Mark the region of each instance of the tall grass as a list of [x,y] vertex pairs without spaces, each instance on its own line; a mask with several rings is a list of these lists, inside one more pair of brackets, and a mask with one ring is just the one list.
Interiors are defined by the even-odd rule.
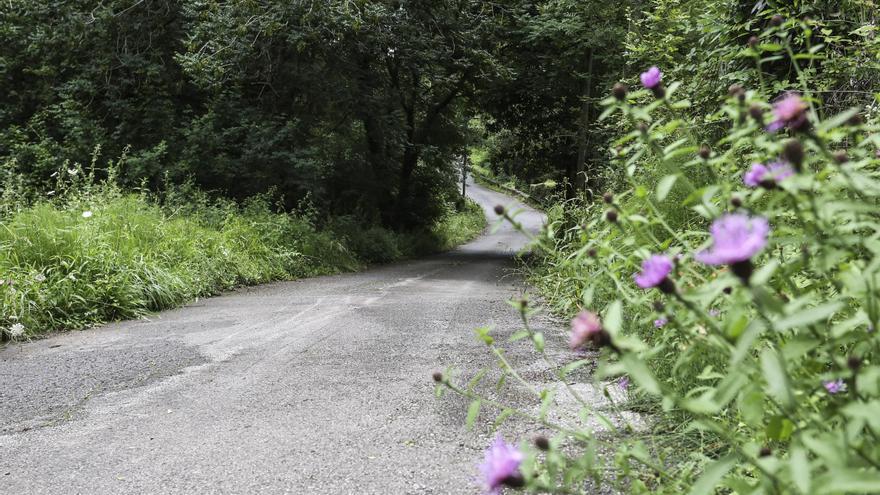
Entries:
[[100,182],[78,168],[63,171],[54,197],[31,202],[7,195],[0,216],[0,336],[19,339],[49,331],[79,329],[114,320],[134,318],[239,286],[356,270],[366,265],[449,248],[479,233],[485,223],[480,209],[472,205],[460,211],[454,209],[432,227],[416,233],[397,234],[375,226],[362,226],[354,220],[330,221],[321,229],[315,212],[307,209],[295,213],[277,212],[266,195],[241,204],[212,198],[188,187],[170,187],[160,195],[126,192],[116,187],[112,179]]

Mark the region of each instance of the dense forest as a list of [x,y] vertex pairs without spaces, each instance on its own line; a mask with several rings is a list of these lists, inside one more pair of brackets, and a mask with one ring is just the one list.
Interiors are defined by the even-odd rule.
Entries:
[[[0,329],[5,340],[143,314],[237,285],[333,272],[448,248],[476,235],[485,225],[479,209],[459,196],[465,162],[478,181],[524,191],[550,218],[527,267],[531,281],[554,312],[572,319],[572,347],[601,348],[598,378],[631,387],[627,409],[659,417],[649,434],[619,431],[614,459],[597,461],[597,437],[561,428],[527,456],[502,441],[486,455],[514,468],[496,476],[489,490],[523,486],[537,493],[578,493],[603,480],[625,493],[875,493],[880,492],[878,314],[878,196],[880,192],[880,10],[874,0],[496,0],[374,0],[280,1],[51,0],[10,2],[0,8],[0,247],[0,271],[17,289],[0,289]],[[544,338],[527,327],[531,309],[520,305],[527,329],[515,334],[544,352]],[[469,389],[440,374],[438,384],[480,402]],[[576,360],[560,376],[586,365]]]

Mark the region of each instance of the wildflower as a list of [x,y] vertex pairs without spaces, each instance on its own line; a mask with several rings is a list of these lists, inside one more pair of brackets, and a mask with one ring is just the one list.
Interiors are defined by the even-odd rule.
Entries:
[[656,287],[665,293],[671,293],[675,292],[675,288],[674,284],[668,277],[673,267],[673,263],[671,259],[664,255],[654,255],[642,262],[642,271],[634,275],[635,282],[640,288],[647,289]]
[[35,276],[35,281],[38,282],[44,282],[46,281],[46,277],[44,274],[40,273]]
[[662,317],[655,320],[654,319],[654,324],[655,328],[661,328],[667,324],[669,319]]
[[837,394],[846,390],[846,385],[842,379],[823,381],[823,385],[826,390],[829,394],[833,395]]
[[93,216],[93,212],[89,210],[82,212],[82,217],[85,218],[89,218]]
[[582,311],[578,316],[573,319],[571,323],[570,346],[573,350],[580,347],[588,341],[596,338],[599,334],[603,332],[603,327],[599,318],[596,314],[588,311]]
[[24,334],[24,330],[25,330],[24,326],[20,323],[16,323],[10,326],[8,330],[9,334],[12,338],[17,338]]
[[748,186],[753,188],[760,186],[769,189],[775,188],[778,183],[793,175],[794,171],[791,166],[783,162],[774,162],[767,166],[760,163],[753,163],[750,169],[744,175],[743,182]]
[[773,109],[775,120],[767,126],[767,131],[774,132],[786,127],[793,131],[803,130],[808,125],[807,114],[807,105],[797,93],[789,93],[774,104]]
[[700,262],[711,265],[730,265],[733,272],[747,284],[752,272],[751,258],[763,250],[767,243],[767,238],[770,231],[769,223],[762,217],[751,218],[744,214],[727,214],[715,221],[710,228],[713,241],[711,249],[697,253],[696,258]]
[[487,494],[499,495],[503,486],[519,487],[525,483],[519,467],[525,456],[514,445],[506,443],[501,436],[498,436],[492,445],[486,450],[484,462],[479,466],[484,478]]
[[613,96],[617,99],[621,101],[625,99],[627,94],[628,90],[627,86],[623,84],[618,82],[613,86],[612,91]]
[[628,376],[624,375],[619,378],[617,382],[618,386],[623,390],[627,390],[629,386],[630,382],[630,380]]
[[751,218],[744,214],[727,214],[712,223],[711,234],[713,238],[713,245],[711,249],[697,254],[696,259],[706,264],[713,265],[732,264],[749,260],[765,248],[770,229],[767,220],[761,217]]
[[658,67],[653,66],[645,72],[640,75],[640,79],[643,86],[647,89],[652,89],[656,88],[661,84],[662,78],[662,73]]

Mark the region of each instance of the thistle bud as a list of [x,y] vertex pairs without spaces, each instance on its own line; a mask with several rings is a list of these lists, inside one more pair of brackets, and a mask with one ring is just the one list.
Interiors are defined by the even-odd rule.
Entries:
[[735,208],[739,208],[743,206],[742,198],[735,196],[730,199],[730,201],[731,205]]
[[858,113],[854,115],[848,120],[848,124],[852,126],[859,126],[863,124],[864,124],[864,119],[862,115]]
[[760,126],[764,126],[764,112],[760,105],[752,104],[749,108],[749,114]]
[[607,192],[603,194],[603,201],[607,204],[612,204],[614,200],[614,197],[612,193],[608,192]]
[[588,256],[591,258],[595,258],[597,255],[597,250],[594,248],[590,248],[587,252]]
[[711,154],[711,150],[708,146],[704,145],[700,148],[699,152],[699,156],[704,160],[708,160],[710,158]]
[[616,210],[611,209],[606,212],[606,218],[609,222],[613,223],[617,223],[618,219],[618,214]]
[[550,450],[550,443],[548,439],[543,435],[539,435],[534,438],[534,443],[537,448],[543,451],[547,451]]
[[442,382],[444,377],[443,378],[443,373],[438,371],[435,371],[432,375],[433,380],[438,383]]
[[663,302],[659,300],[653,302],[653,308],[656,312],[661,313],[665,310],[665,306]]
[[758,45],[760,41],[758,37],[753,35],[749,38],[747,43],[750,48],[754,48]]
[[849,162],[849,158],[846,152],[842,150],[837,150],[839,151],[834,152],[833,156],[835,161],[839,164],[844,164],[848,162]]
[[765,446],[760,449],[759,454],[760,457],[768,457],[772,455],[772,450],[769,446]]
[[803,145],[797,140],[789,140],[784,146],[782,156],[799,171],[802,170],[802,167],[805,156]]
[[723,293],[727,295],[731,294],[733,289],[729,286],[728,286],[723,289]]
[[777,27],[781,25],[784,21],[784,17],[779,14],[775,14],[771,19],[771,24],[772,26]]
[[850,356],[847,361],[847,365],[852,371],[856,372],[861,368],[863,361],[862,359],[856,356]]
[[505,214],[505,208],[501,205],[497,205],[494,207],[494,211],[497,215],[501,216]]
[[647,133],[649,129],[648,125],[643,122],[640,122],[637,127],[640,133],[644,134],[648,134]]
[[738,98],[745,96],[745,89],[739,84],[734,84],[729,87],[728,91],[730,96]]
[[627,86],[619,82],[613,86],[612,91],[613,96],[618,100],[622,101],[626,98],[628,91]]

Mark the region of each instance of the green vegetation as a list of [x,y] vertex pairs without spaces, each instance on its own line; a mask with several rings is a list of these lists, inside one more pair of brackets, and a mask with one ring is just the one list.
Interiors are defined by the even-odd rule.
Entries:
[[[461,212],[452,204],[432,226],[423,230],[398,233],[375,226],[366,228],[341,216],[322,224],[315,210],[304,203],[297,211],[286,212],[267,195],[255,196],[241,203],[209,196],[189,186],[171,186],[156,193],[124,191],[111,180],[95,181],[94,174],[78,167],[62,170],[56,184],[56,197],[29,204],[7,196],[0,232],[0,308],[0,325],[4,338],[22,339],[47,331],[77,329],[113,320],[137,317],[239,286],[355,270],[369,263],[386,262],[454,247],[478,235],[486,224],[481,208],[469,201],[460,203]],[[114,165],[108,175],[115,178]]]

